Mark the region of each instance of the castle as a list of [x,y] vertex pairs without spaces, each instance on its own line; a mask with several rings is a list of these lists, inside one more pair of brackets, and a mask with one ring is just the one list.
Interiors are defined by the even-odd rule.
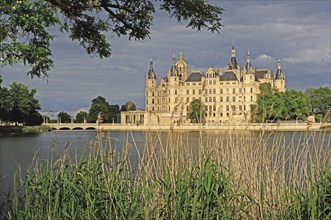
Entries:
[[276,72],[274,75],[270,69],[258,69],[252,66],[250,58],[250,51],[247,52],[246,65],[242,68],[237,61],[235,48],[232,46],[230,60],[225,70],[209,67],[204,74],[194,68],[189,75],[188,65],[183,58],[183,53],[179,52],[179,59],[172,57],[172,63],[165,77],[158,82],[153,66],[153,62],[151,59],[149,69],[146,74],[145,102],[146,110],[144,111],[128,112],[122,115],[121,123],[130,124],[159,124],[184,123],[191,123],[191,121],[187,116],[190,111],[192,101],[196,99],[200,100],[205,109],[205,114],[204,121],[207,123],[212,123],[240,121],[249,121],[251,114],[251,105],[257,103],[257,96],[260,92],[259,87],[260,83],[270,83],[272,87],[277,89],[282,92],[286,91],[285,82],[285,74],[282,70],[280,59],[278,62]]

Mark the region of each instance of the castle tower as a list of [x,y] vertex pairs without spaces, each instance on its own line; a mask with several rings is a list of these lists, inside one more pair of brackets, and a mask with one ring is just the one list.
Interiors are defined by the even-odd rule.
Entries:
[[150,62],[150,67],[148,72],[146,74],[146,87],[145,102],[146,110],[149,111],[154,111],[155,98],[156,94],[157,82],[156,75],[153,68],[153,63],[152,58]]
[[176,68],[178,72],[180,82],[181,80],[182,82],[187,80],[188,76],[188,66],[187,64],[183,59],[182,51],[180,51],[179,54],[179,59],[176,63]]
[[275,75],[274,82],[275,89],[276,87],[280,92],[284,92],[286,91],[285,84],[285,74],[282,70],[281,67],[281,63],[279,58],[277,65],[277,71]]
[[243,80],[245,84],[250,84],[254,82],[255,80],[254,70],[251,64],[250,53],[249,49],[247,53],[246,64],[243,70]]

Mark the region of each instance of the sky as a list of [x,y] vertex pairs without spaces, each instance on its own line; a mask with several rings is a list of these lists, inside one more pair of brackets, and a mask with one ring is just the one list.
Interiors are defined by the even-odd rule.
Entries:
[[7,86],[14,81],[21,82],[37,90],[36,97],[41,105],[41,112],[52,117],[62,110],[74,116],[78,110],[88,110],[91,104],[92,99],[102,95],[110,104],[117,104],[121,105],[130,100],[134,101],[138,108],[144,109],[144,99],[145,75],[149,68],[150,59],[154,60],[154,69],[158,79],[164,77],[171,66],[171,61],[173,54],[178,59],[179,51],[183,51],[183,59],[187,62],[189,70],[200,69],[203,73],[208,67],[219,68],[225,68],[230,59],[232,43],[235,42],[237,60],[243,68],[245,64],[247,51],[250,50],[251,62],[254,67],[261,68],[270,68],[272,72],[276,72],[278,58],[282,63],[282,69],[286,75],[286,89],[304,90],[310,87],[331,86],[331,23],[331,4],[329,0],[305,1],[296,0],[288,1],[215,1],[208,2],[223,7],[222,23],[224,26],[219,33],[213,33],[206,31],[198,31],[186,28],[187,22],[179,22],[168,14],[164,12],[156,11],[153,24],[151,28],[151,39],[139,41],[130,40],[126,37],[116,38],[111,33],[107,34],[112,48],[112,57],[104,59],[89,56],[77,41],[72,41],[65,35],[59,34],[52,43],[53,57],[56,67],[50,71],[48,79],[30,77],[26,75],[27,69],[20,65],[12,67],[2,67],[0,72],[4,81],[2,86]]

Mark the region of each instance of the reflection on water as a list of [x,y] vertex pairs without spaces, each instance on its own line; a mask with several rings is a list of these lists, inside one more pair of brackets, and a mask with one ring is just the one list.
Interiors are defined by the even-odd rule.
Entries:
[[[318,145],[330,148],[330,132],[273,132],[267,133],[243,131],[196,131],[160,132],[152,131],[148,132],[138,131],[131,132],[115,131],[102,133],[102,146],[110,147],[120,153],[125,145],[129,145],[131,164],[133,168],[137,165],[138,157],[142,156],[144,149],[152,150],[157,153],[161,151],[165,153],[171,150],[180,154],[179,156],[184,160],[194,160],[194,158],[189,158],[197,154],[197,148],[202,146],[206,148],[210,146],[220,148],[231,149],[231,144],[244,147],[246,143],[253,145],[264,144],[271,149],[274,145],[290,148],[290,151],[300,148],[303,144],[311,146],[310,150],[315,151],[313,146]],[[12,174],[14,170],[21,170],[23,177],[34,156],[44,159],[51,159],[55,160],[60,156],[63,151],[65,146],[69,145],[69,153],[72,159],[81,154],[85,150],[94,145],[98,134],[96,131],[55,131],[36,135],[14,136],[0,136],[0,192],[8,192],[12,190]]]

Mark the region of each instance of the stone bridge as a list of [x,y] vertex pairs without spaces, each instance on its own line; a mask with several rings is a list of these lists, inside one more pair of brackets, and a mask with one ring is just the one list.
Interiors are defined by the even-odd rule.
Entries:
[[45,123],[43,124],[48,126],[53,130],[94,130],[98,129],[98,124],[94,123]]

